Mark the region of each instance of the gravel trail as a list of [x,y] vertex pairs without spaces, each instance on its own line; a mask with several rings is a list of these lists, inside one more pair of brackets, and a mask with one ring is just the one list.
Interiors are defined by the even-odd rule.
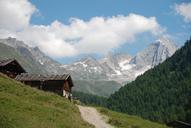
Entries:
[[78,105],[78,107],[80,111],[82,118],[89,123],[95,126],[95,128],[113,128],[112,126],[107,123],[106,122],[106,118],[105,120],[104,116],[101,115],[95,108],[91,107],[82,106]]

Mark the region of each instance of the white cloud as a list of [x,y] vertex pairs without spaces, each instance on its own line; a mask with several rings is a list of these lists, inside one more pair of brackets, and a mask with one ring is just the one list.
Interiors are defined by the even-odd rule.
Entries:
[[25,0],[0,0],[0,15],[1,19],[0,20],[0,28],[16,30],[24,29],[23,28],[29,25],[30,20],[31,16],[36,10],[35,6],[30,3],[29,1]]
[[19,32],[16,33],[16,38],[18,38],[20,40],[24,40],[28,45],[33,46],[37,46],[45,53],[50,56],[54,57],[58,57],[71,56],[76,55],[76,50],[73,46],[66,42],[62,39],[62,36],[57,36],[55,32],[51,30],[52,28],[52,26],[46,26],[40,25],[42,26],[34,25],[32,26],[30,26],[24,29],[23,31]]
[[[20,31],[7,30],[7,26],[0,22],[1,29],[0,32],[0,38],[7,35],[11,35],[19,39],[24,41],[31,46],[37,46],[44,52],[48,55],[52,57],[58,57],[73,56],[84,53],[96,53],[103,54],[113,49],[120,47],[122,44],[127,43],[131,40],[135,39],[136,35],[146,32],[150,32],[151,34],[156,35],[160,34],[164,31],[158,23],[155,17],[145,17],[140,15],[134,14],[130,14],[126,16],[122,15],[115,16],[111,17],[92,17],[89,21],[85,21],[81,19],[75,18],[71,18],[69,23],[67,25],[56,20],[50,25],[31,25],[29,22],[30,18],[36,8],[33,5],[29,4],[28,8],[27,18],[25,17],[27,23],[22,23],[22,25],[11,23],[12,27],[19,28],[23,29]],[[11,9],[7,11],[12,15]],[[2,15],[6,16],[6,11]],[[15,20],[20,18],[15,16]],[[33,8],[31,11],[31,7]],[[3,28],[1,27],[6,26]]]
[[187,22],[191,22],[191,2],[189,3],[183,3],[178,5],[178,4],[175,5],[175,9],[177,13],[183,16],[185,21]]

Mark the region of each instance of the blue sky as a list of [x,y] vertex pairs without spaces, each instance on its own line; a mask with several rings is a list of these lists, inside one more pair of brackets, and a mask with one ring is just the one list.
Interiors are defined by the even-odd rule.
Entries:
[[[0,12],[0,15],[6,15],[3,13],[14,14],[10,11],[17,11],[22,14],[26,22],[22,24],[15,24],[15,29],[5,28],[6,25],[0,22],[0,30],[6,30],[6,32],[0,32],[0,37],[5,37],[5,35],[10,35],[22,40],[31,46],[37,46],[48,55],[62,63],[69,63],[83,56],[90,55],[97,57],[103,56],[108,52],[122,52],[128,53],[133,56],[139,51],[141,51],[156,39],[161,36],[166,36],[175,42],[178,46],[182,46],[186,39],[188,39],[191,35],[191,19],[189,13],[191,5],[191,0],[141,0],[137,1],[133,0],[29,0],[23,0],[25,4],[17,2],[15,6],[27,7],[25,10],[7,10]],[[116,28],[113,24],[117,26],[130,26],[128,24],[141,25],[142,21],[139,23],[132,23],[137,22],[136,19],[142,20],[148,24],[153,24],[153,27],[145,26],[138,28],[134,26],[124,29],[120,27]],[[88,36],[88,32],[94,34],[94,30],[100,34],[97,39],[97,35],[93,36]],[[97,23],[102,23],[104,28],[96,29],[102,25],[94,25]],[[84,25],[89,29],[85,30],[80,27]],[[177,11],[176,8],[180,5],[184,6]],[[127,24],[121,24],[124,20],[130,23]],[[101,32],[109,34],[102,37]],[[112,22],[111,29],[106,27],[111,24],[109,23]],[[106,37],[110,37],[111,34],[111,40],[107,41]],[[106,50],[100,47],[106,42],[108,43],[103,46]],[[87,39],[90,43],[86,41],[79,42],[84,39]],[[22,17],[15,17],[14,21]],[[4,6],[10,4],[3,2]],[[163,31],[160,34],[155,31]],[[114,41],[116,36],[120,38]],[[68,49],[64,53],[62,49]],[[96,41],[90,39],[88,38],[95,38]],[[109,31],[104,31],[105,27]],[[71,21],[71,18],[75,18],[76,19]],[[67,33],[71,33],[71,35],[67,35]],[[71,44],[71,40],[75,40]],[[113,33],[108,32],[110,31],[114,31]],[[129,33],[131,34],[125,34],[125,32]],[[85,48],[85,47],[87,47],[87,52]],[[91,48],[95,46],[95,49]]]
[[[172,37],[173,41],[175,41],[178,46],[182,46],[185,40],[189,38],[191,28],[190,23],[185,23],[183,17],[175,13],[173,7],[175,3],[179,4],[183,2],[190,2],[190,0],[155,0],[157,1],[149,0],[142,0],[138,1],[132,0],[119,0],[121,1],[113,0],[57,0],[51,0],[47,1],[43,0],[30,0],[39,9],[40,13],[40,17],[34,16],[32,19],[32,23],[37,24],[49,24],[56,19],[67,24],[69,19],[72,17],[76,17],[80,19],[88,20],[92,17],[98,16],[102,16],[106,17],[108,16],[123,15],[127,15],[130,13],[134,13],[142,15],[148,17],[155,16],[160,25],[166,27],[168,34],[175,37]],[[132,55],[134,55],[139,51],[145,48],[150,43],[156,38],[152,37],[147,39],[148,34],[144,34],[137,37],[136,41],[130,44],[126,44],[119,48],[114,51],[119,52],[126,52]],[[180,36],[176,38],[177,34]],[[184,28],[185,25],[188,28]]]
[[[80,19],[87,20],[88,20],[93,17],[98,16],[102,16],[106,17],[109,16],[124,15],[128,15],[129,13],[133,13],[149,17],[153,16],[156,17],[158,22],[163,26],[167,28],[168,33],[173,35],[179,33],[188,32],[189,28],[185,28],[182,26],[186,25],[190,27],[190,23],[185,23],[183,17],[177,14],[176,13],[173,8],[174,4],[179,4],[183,2],[191,2],[191,0],[154,0],[156,1],[150,0],[142,0],[138,1],[132,0],[119,0],[121,1],[113,0],[59,0],[48,0],[50,1],[42,0],[31,0],[32,3],[39,9],[41,16],[33,16],[32,21],[32,23],[37,24],[49,24],[55,20],[56,19],[67,24],[69,19],[72,17],[76,17]],[[181,41],[186,39],[180,39],[180,41]]]

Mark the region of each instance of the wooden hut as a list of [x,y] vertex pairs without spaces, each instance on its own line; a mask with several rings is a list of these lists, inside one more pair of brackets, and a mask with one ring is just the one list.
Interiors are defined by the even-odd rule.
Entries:
[[59,75],[45,75],[31,74],[23,73],[25,74],[18,75],[15,79],[22,82],[23,83],[32,87],[33,87],[37,88],[41,90],[53,92],[70,99],[72,95],[72,90],[73,84],[71,76],[69,74]]
[[11,78],[14,78],[18,75],[22,73],[26,73],[26,72],[18,62],[14,59],[3,59],[1,60],[0,61],[0,72],[4,74],[5,74]]

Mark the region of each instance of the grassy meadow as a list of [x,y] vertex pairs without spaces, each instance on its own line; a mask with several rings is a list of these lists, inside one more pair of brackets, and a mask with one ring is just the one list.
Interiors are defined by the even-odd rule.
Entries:
[[1,74],[0,75],[0,124],[1,128],[91,128],[92,126],[82,120],[80,113],[77,107],[72,103],[68,100],[55,94],[41,91],[27,86],[22,84],[21,83],[14,80],[10,79],[5,76]]

